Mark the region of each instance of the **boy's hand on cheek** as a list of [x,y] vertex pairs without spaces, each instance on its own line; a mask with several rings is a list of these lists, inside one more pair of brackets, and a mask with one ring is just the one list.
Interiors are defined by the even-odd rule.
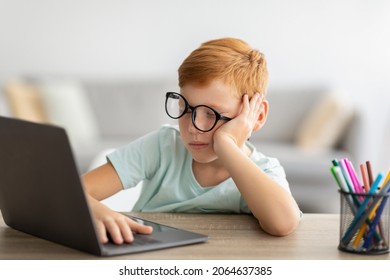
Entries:
[[244,95],[239,115],[232,120],[224,124],[215,131],[214,136],[214,150],[218,151],[219,145],[226,141],[233,141],[238,147],[242,148],[246,140],[250,137],[255,125],[258,120],[259,115],[262,109],[262,99],[260,94],[256,93],[251,99],[250,102],[247,95]]

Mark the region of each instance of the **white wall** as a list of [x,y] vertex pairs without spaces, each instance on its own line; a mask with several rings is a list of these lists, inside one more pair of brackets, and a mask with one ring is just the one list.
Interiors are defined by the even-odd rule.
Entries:
[[[308,0],[291,1],[233,0],[161,0],[65,0],[61,1],[45,0],[0,0],[1,67],[0,78],[23,73],[62,74],[89,76],[101,75],[146,77],[155,76],[173,76],[183,58],[203,41],[222,36],[236,36],[244,39],[264,52],[268,57],[271,76],[273,84],[315,84],[319,83],[341,85],[354,82],[362,83],[382,82],[389,76],[390,48],[390,2],[385,0],[368,1],[362,0],[339,1],[335,0],[312,1]],[[362,82],[366,76],[370,81]]]
[[[189,52],[205,40],[225,36],[240,37],[265,53],[268,60],[270,75],[270,87],[321,85],[342,89],[351,95],[359,106],[363,107],[370,120],[382,124],[389,118],[390,104],[390,1],[343,0],[275,0],[271,1],[259,0],[141,0],[62,0],[0,0],[0,82],[17,75],[64,75],[74,77],[128,77],[140,79],[165,77],[175,79],[177,67]],[[370,137],[368,146],[376,145],[383,140]]]

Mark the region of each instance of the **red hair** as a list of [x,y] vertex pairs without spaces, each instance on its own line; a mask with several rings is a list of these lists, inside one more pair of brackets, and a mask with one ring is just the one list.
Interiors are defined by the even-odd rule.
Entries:
[[264,55],[257,50],[252,48],[245,42],[239,39],[231,38],[222,38],[203,43],[186,58],[178,70],[179,82],[179,86],[182,87],[187,84],[196,83],[194,84],[205,85],[216,79],[221,79],[228,84],[236,88],[237,92],[242,95],[247,94],[251,97],[254,93],[259,92],[265,96],[268,84],[268,74],[266,62]]

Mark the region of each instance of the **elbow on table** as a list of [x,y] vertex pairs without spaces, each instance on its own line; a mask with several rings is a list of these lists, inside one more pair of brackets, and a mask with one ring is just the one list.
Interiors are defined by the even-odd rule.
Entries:
[[286,236],[294,232],[297,227],[299,224],[300,219],[295,219],[293,218],[286,221],[269,224],[266,225],[259,222],[260,226],[263,230],[269,234],[274,236],[281,237]]

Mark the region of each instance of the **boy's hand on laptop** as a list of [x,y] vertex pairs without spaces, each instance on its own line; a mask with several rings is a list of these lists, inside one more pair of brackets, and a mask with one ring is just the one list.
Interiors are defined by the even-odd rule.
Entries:
[[122,214],[112,210],[98,201],[91,197],[90,198],[90,202],[93,212],[99,240],[102,243],[107,243],[111,239],[115,244],[130,243],[134,240],[133,232],[143,234],[151,234],[154,228],[140,224],[126,216]]

